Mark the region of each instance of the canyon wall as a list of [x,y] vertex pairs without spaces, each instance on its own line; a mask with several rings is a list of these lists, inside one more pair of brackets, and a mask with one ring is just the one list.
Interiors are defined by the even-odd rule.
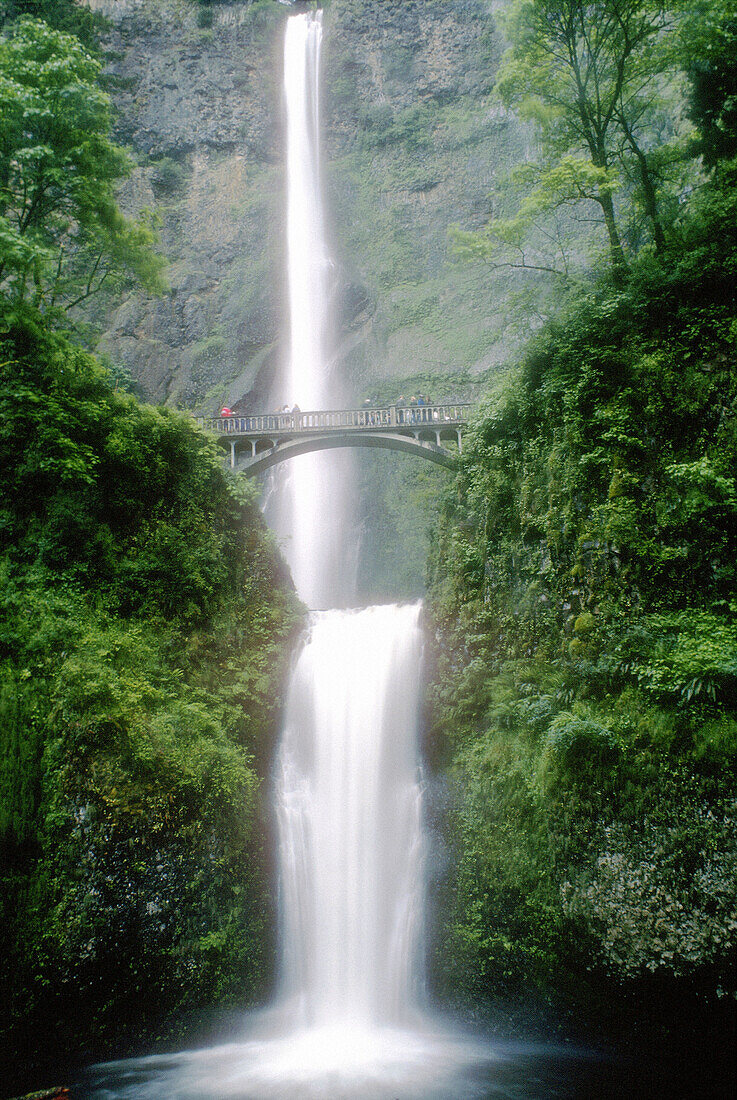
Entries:
[[[436,397],[472,395],[475,380],[503,360],[511,347],[503,328],[500,300],[510,290],[481,264],[457,265],[451,254],[447,230],[454,222],[466,228],[482,226],[491,213],[490,190],[497,176],[526,154],[525,134],[489,96],[502,48],[490,0],[330,0],[325,9],[324,82],[325,173],[330,234],[336,259],[336,356],[358,400],[377,390],[396,397],[405,382]],[[282,83],[283,21],[295,7],[273,0],[202,5],[193,0],[89,0],[109,18],[108,74],[117,112],[117,138],[133,149],[137,165],[120,198],[128,213],[150,208],[160,220],[161,246],[171,260],[169,293],[157,300],[134,293],[98,305],[94,320],[104,329],[99,349],[127,369],[147,398],[207,413],[224,401],[243,409],[262,407],[284,356],[284,161]]]

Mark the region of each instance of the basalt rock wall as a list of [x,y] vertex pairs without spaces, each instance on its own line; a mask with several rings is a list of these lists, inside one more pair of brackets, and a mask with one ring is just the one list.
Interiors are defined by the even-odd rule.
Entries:
[[161,246],[170,260],[170,292],[156,300],[135,293],[106,304],[96,318],[104,328],[101,350],[128,369],[148,399],[204,410],[225,399],[232,401],[252,389],[266,360],[274,360],[281,323],[280,283],[283,266],[281,222],[283,175],[281,142],[281,4],[222,4],[206,10],[193,0],[107,0],[97,4],[110,19],[108,74],[117,111],[117,139],[131,147],[138,163],[120,198],[126,212],[153,210],[160,221]]
[[328,208],[335,236],[335,251],[345,265],[350,304],[362,303],[362,312],[342,310],[341,350],[360,389],[367,391],[386,380],[436,375],[437,385],[455,388],[441,376],[456,375],[460,392],[466,392],[470,380],[501,362],[509,350],[501,325],[488,270],[483,265],[465,266],[455,262],[447,235],[451,224],[478,229],[491,215],[490,192],[496,176],[525,154],[525,138],[519,126],[490,95],[503,48],[489,0],[336,0],[329,9],[325,72]]
[[[324,86],[325,173],[330,234],[337,263],[335,286],[335,354],[357,398],[412,378],[436,379],[439,398],[456,377],[458,395],[472,391],[474,379],[500,362],[510,349],[501,326],[498,293],[483,265],[457,266],[448,243],[449,225],[481,226],[490,214],[489,192],[496,175],[526,154],[525,134],[489,96],[501,51],[491,0],[330,0],[325,9]],[[132,148],[138,163],[120,198],[127,212],[153,209],[161,222],[162,247],[171,260],[169,293],[156,301],[134,293],[98,305],[94,320],[103,328],[101,350],[128,369],[148,399],[211,412],[220,402],[262,407],[284,357],[284,159],[282,85],[283,23],[294,7],[276,0],[246,0],[202,6],[194,0],[90,0],[110,18],[108,69],[117,111],[117,137]]]

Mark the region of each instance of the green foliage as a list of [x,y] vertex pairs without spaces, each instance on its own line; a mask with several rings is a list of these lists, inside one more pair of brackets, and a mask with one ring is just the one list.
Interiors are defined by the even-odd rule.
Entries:
[[0,545],[22,566],[43,571],[65,571],[77,579],[100,587],[122,610],[179,616],[189,622],[203,621],[223,603],[244,555],[238,537],[243,511],[222,479],[219,453],[213,443],[193,431],[185,416],[140,405],[129,395],[111,391],[103,372],[86,353],[49,339],[30,322],[11,330],[5,339],[0,381],[0,405],[3,411],[0,445],[6,476],[0,495]]
[[178,195],[184,186],[186,178],[186,171],[180,163],[170,157],[162,157],[156,163],[151,177],[153,185],[166,195],[174,197]]
[[683,42],[688,58],[687,69],[691,85],[690,114],[699,131],[697,148],[707,166],[714,168],[720,161],[734,158],[737,154],[737,16],[733,3],[726,2],[697,5],[696,14],[687,20]]
[[25,16],[41,20],[53,28],[76,36],[89,48],[95,48],[99,34],[107,27],[106,20],[98,13],[90,10],[79,0],[0,0],[0,29],[6,24]]
[[297,622],[297,605],[249,487],[226,476],[216,445],[179,414],[140,405],[131,396],[111,390],[106,374],[90,355],[45,329],[39,316],[26,313],[5,317],[0,338],[0,452],[6,476],[0,488],[0,916],[4,967],[0,985],[5,1011],[0,1037],[3,1050],[25,1049],[21,1076],[40,1059],[79,1049],[80,1035],[97,1052],[127,1036],[171,1032],[180,1013],[216,1003],[255,999],[269,978],[267,879],[260,816],[260,784],[274,731],[290,635]]
[[22,848],[36,839],[35,824],[40,795],[41,779],[40,761],[42,733],[39,727],[38,718],[42,708],[37,697],[37,686],[31,682],[32,671],[27,668],[19,669],[5,666],[0,674],[0,727],[3,732],[3,750],[0,756],[0,838]]
[[614,648],[612,655],[614,671],[635,679],[641,687],[658,698],[689,704],[704,699],[726,703],[734,707],[737,702],[737,624],[726,620],[724,615],[690,609],[679,613],[643,616],[638,622],[636,630],[625,635]]
[[568,712],[561,712],[550,723],[545,737],[544,754],[549,767],[558,767],[569,773],[602,765],[610,765],[617,757],[617,742],[611,731],[598,723],[577,716]]
[[109,97],[99,87],[100,64],[74,36],[53,29],[39,20],[25,18],[12,25],[8,36],[0,41],[0,292],[15,304],[27,301],[48,312],[74,306],[98,291],[106,283],[115,285],[133,277],[152,292],[161,292],[163,260],[152,251],[155,239],[150,218],[132,222],[123,217],[115,202],[114,185],[131,171],[128,155],[108,138],[111,125]]
[[363,147],[372,149],[401,143],[407,151],[416,153],[432,146],[432,130],[437,121],[436,114],[429,104],[420,103],[394,114],[389,104],[375,104],[367,106],[361,118],[360,140]]
[[[455,232],[460,255],[488,258],[495,270],[510,267],[571,277],[590,261],[581,223],[598,220],[606,235],[610,264],[619,280],[628,269],[627,242],[636,250],[648,238],[659,252],[666,246],[666,231],[689,173],[686,151],[689,134],[678,108],[682,93],[677,73],[686,65],[685,50],[674,48],[680,16],[677,10],[642,0],[598,0],[594,4],[573,0],[517,0],[501,18],[510,43],[497,78],[496,89],[504,104],[535,125],[541,148],[539,162],[518,168],[512,181],[513,214],[498,211],[482,232]],[[690,21],[704,25],[705,12],[697,12]],[[573,221],[564,214],[574,208],[579,216]]]
[[515,170],[510,177],[513,189],[524,194],[516,213],[509,217],[495,217],[482,231],[466,232],[457,227],[451,227],[450,236],[457,256],[464,260],[489,259],[495,270],[510,267],[570,277],[570,259],[571,243],[561,232],[547,233],[544,252],[534,247],[534,232],[541,220],[566,207],[572,207],[587,201],[596,201],[598,195],[604,192],[610,195],[617,190],[617,182],[611,179],[604,168],[597,167],[579,155],[564,155],[551,167],[525,165]]
[[737,377],[735,373],[737,218],[734,162],[723,163],[682,212],[664,261],[646,252],[634,260],[626,286],[607,279],[572,295],[567,308],[532,340],[517,371],[485,401],[465,438],[459,482],[446,496],[431,548],[429,613],[436,642],[431,693],[434,749],[454,791],[448,818],[459,856],[459,875],[447,899],[436,964],[439,981],[472,997],[518,996],[531,988],[612,1020],[626,1005],[686,1003],[714,1008],[722,996],[732,996],[737,919],[734,783],[737,776]]
[[213,12],[210,0],[199,0],[200,7],[197,13],[197,23],[198,27],[205,29],[213,27]]

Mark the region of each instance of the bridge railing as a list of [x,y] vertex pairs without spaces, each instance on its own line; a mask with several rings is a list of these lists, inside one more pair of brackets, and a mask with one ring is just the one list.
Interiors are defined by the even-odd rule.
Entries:
[[436,405],[392,405],[384,407],[367,407],[357,410],[327,410],[290,413],[255,414],[210,418],[198,418],[199,425],[205,429],[223,435],[263,436],[351,429],[360,429],[430,426],[436,428],[444,426],[455,427],[465,424],[471,405],[466,403]]

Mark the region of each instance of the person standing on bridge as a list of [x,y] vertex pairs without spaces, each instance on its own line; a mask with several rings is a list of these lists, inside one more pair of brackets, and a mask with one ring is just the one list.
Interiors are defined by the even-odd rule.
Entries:
[[301,411],[296,402],[291,411],[293,419],[293,426],[296,431],[301,425]]

